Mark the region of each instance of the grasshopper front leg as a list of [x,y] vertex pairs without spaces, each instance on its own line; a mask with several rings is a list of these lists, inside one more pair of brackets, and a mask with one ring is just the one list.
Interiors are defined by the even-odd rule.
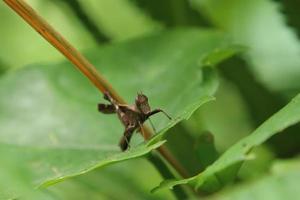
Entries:
[[155,109],[153,110],[148,113],[147,112],[147,117],[149,117],[157,113],[162,112],[165,116],[171,120],[172,119],[166,112],[161,109]]

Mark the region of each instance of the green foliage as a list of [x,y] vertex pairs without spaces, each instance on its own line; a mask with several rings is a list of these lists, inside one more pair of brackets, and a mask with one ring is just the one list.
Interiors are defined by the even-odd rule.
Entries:
[[[94,64],[99,72],[128,103],[133,103],[138,91],[148,95],[151,108],[161,108],[173,117],[171,121],[161,113],[151,117],[156,133],[149,141],[144,141],[140,134],[134,134],[128,151],[122,153],[117,145],[125,129],[115,115],[103,115],[97,111],[97,103],[104,103],[103,95],[77,70],[16,15],[4,3],[0,4],[0,170],[0,199],[56,200],[81,199],[233,199],[299,199],[299,163],[300,93],[300,59],[299,26],[300,12],[297,0],[254,0],[250,1],[230,0],[108,0],[48,0],[44,1],[30,0],[29,4],[47,21],[74,45]],[[164,155],[155,150],[163,145],[168,150]],[[152,187],[156,193],[150,193]]]
[[[173,199],[174,197],[171,192],[163,193],[158,193],[154,195],[149,192],[149,188],[153,187],[154,183],[159,181],[160,177],[156,169],[150,165],[145,159],[134,159],[136,160],[131,160],[103,168],[100,170],[96,170],[83,176],[79,176],[65,181],[48,188],[49,193],[57,196],[61,199],[70,199],[79,200],[88,198],[93,200],[104,199],[119,199],[121,194],[126,197],[137,200],[142,199]],[[148,169],[146,170],[136,170],[137,167],[141,169]],[[144,181],[145,177],[147,177],[148,181]]]
[[299,171],[300,164],[299,159],[288,161],[278,161],[273,164],[271,172],[267,175],[258,180],[229,189],[222,192],[217,195],[210,197],[204,199],[209,200],[225,200],[238,199],[236,200],[253,199],[261,200],[268,199],[297,199],[299,196],[299,190],[297,186],[299,183],[300,174]]
[[[278,4],[270,0],[253,0],[249,1],[231,0],[190,0],[194,7],[204,14],[216,26],[228,32],[234,41],[247,46],[252,50],[245,52],[245,57],[252,66],[253,71],[255,71],[257,79],[264,83],[270,88],[274,90],[283,90],[292,89],[299,86],[299,72],[300,59],[299,55],[300,49],[299,41],[293,31],[285,24],[285,20],[280,11]],[[289,77],[289,79],[284,82],[277,81],[283,76]]]
[[157,189],[168,187],[174,187],[175,185],[182,184],[191,183],[197,189],[204,185],[212,176],[216,176],[222,184],[224,175],[222,173],[225,169],[245,160],[252,158],[250,153],[253,148],[261,144],[273,135],[294,124],[300,121],[300,94],[287,105],[284,108],[274,115],[264,123],[250,135],[245,138],[241,140],[236,144],[229,148],[216,162],[211,165],[203,172],[193,177],[189,178],[185,180],[173,181],[166,181],[161,184]]
[[[159,141],[167,130],[182,120],[187,118],[202,104],[213,99],[212,96],[216,89],[217,83],[212,68],[206,69],[201,69],[201,57],[221,46],[225,41],[222,35],[217,31],[191,29],[193,30],[177,30],[146,38],[109,46],[90,51],[86,54],[128,102],[132,101],[137,92],[137,88],[147,94],[153,107],[160,107],[166,110],[174,119],[171,123],[162,115],[153,117],[153,123],[159,132],[156,137],[147,144],[133,145],[129,151],[121,154],[117,145],[123,129],[115,117],[102,115],[97,112],[96,106],[99,101],[104,101],[101,96],[83,76],[68,63],[52,65],[35,65],[9,73],[0,80],[0,92],[1,96],[0,105],[2,111],[0,115],[1,151],[2,155],[11,155],[7,158],[14,158],[21,154],[22,158],[18,160],[18,167],[12,167],[5,168],[5,172],[11,181],[15,171],[22,170],[22,174],[26,175],[26,179],[22,179],[24,183],[36,186],[42,185],[46,186],[62,181],[67,178],[83,174],[96,168],[109,164],[143,155],[160,145],[165,141]],[[172,48],[175,41],[177,48]],[[117,55],[118,59],[114,59]],[[7,187],[11,187],[8,183]]]

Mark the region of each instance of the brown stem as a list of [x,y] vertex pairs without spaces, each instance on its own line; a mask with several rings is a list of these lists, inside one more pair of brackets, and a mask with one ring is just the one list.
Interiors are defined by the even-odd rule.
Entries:
[[[65,56],[68,60],[74,64],[74,66],[82,72],[102,93],[109,92],[115,100],[121,103],[126,103],[117,93],[109,83],[100,75],[95,67],[77,50],[61,35],[42,18],[26,3],[22,0],[3,0],[7,5],[17,13],[33,28],[45,39]],[[168,150],[166,147],[162,146],[158,150],[163,157],[175,168],[181,176],[185,177],[188,175],[185,171],[177,161]],[[147,141],[152,135],[151,130],[144,126],[144,137]]]

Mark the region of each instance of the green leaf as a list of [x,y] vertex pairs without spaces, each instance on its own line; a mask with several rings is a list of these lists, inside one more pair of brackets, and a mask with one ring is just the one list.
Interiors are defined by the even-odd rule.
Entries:
[[[97,102],[105,102],[100,93],[70,64],[66,62],[50,65],[35,65],[5,74],[0,81],[0,164],[7,161],[14,166],[3,169],[6,179],[0,179],[1,184],[10,180],[6,187],[13,188],[14,182],[22,181],[20,185],[28,187],[47,186],[87,172],[105,165],[144,155],[162,144],[165,132],[178,122],[189,117],[202,103],[211,100],[217,85],[217,80],[215,76],[206,77],[207,73],[212,75],[213,68],[202,68],[202,56],[224,45],[226,41],[221,33],[213,30],[205,30],[191,29],[189,30],[176,30],[123,43],[111,45],[87,52],[88,57],[121,95],[129,102],[133,102],[137,92],[142,91],[149,97],[150,104],[153,108],[160,107],[170,114],[174,118],[171,122],[163,115],[156,115],[152,118],[160,139],[142,145],[142,136],[134,135],[130,151],[121,153],[117,144],[122,134],[123,128],[115,115],[104,115],[97,112]],[[12,191],[18,195],[18,188]],[[19,178],[16,174],[23,174]],[[23,173],[14,173],[21,170]]]
[[225,47],[227,46],[221,48],[215,49],[203,58],[203,65],[213,66],[218,64],[219,63],[223,60],[230,57],[234,56],[236,53],[237,52],[244,52],[247,48],[243,46],[236,45],[232,45],[230,46]]
[[[202,13],[216,26],[229,33],[233,41],[245,46],[249,47],[249,51],[247,51],[243,54],[256,73],[256,78],[273,90],[282,91],[289,89],[299,88],[300,68],[300,59],[299,55],[300,49],[299,41],[296,35],[292,29],[286,25],[284,18],[280,12],[280,9],[277,3],[270,0],[253,0],[249,1],[233,0],[190,0],[195,9]],[[281,80],[282,76],[290,78],[283,82],[277,80]]]
[[240,163],[245,160],[249,159],[249,153],[254,147],[259,145],[275,134],[296,123],[300,121],[300,93],[288,104],[282,109],[270,118],[259,127],[250,135],[241,140],[237,143],[228,149],[217,161],[210,166],[203,172],[193,177],[187,179],[170,181],[170,180],[161,183],[155,190],[166,188],[171,188],[177,185],[182,184],[186,184],[188,183],[194,186],[196,190],[205,185],[206,181],[215,176],[222,176],[221,172],[236,164]]
[[[20,194],[32,195],[32,189],[37,188],[40,184],[44,184],[41,186],[48,186],[56,183],[68,178],[77,176],[88,172],[96,168],[105,166],[105,165],[114,163],[144,155],[153,149],[161,145],[163,141],[148,147],[140,146],[135,148],[130,151],[123,153],[114,152],[95,147],[83,147],[79,145],[73,147],[65,147],[61,146],[55,147],[38,147],[38,143],[34,148],[32,143],[30,146],[12,145],[6,145],[2,143],[0,145],[0,151],[2,167],[0,174],[1,180],[0,185],[2,185],[0,193],[10,193],[12,198],[13,197]],[[113,155],[108,156],[108,152]]]
[[299,189],[300,179],[300,173],[299,169],[300,165],[300,159],[294,159],[296,160],[278,161],[274,163],[271,173],[258,179],[254,181],[245,183],[232,188],[230,188],[211,197],[205,198],[207,200],[229,200],[233,199],[238,200],[244,200],[248,199],[255,200],[264,200],[297,199],[300,195]]
[[156,169],[145,159],[135,159],[125,162],[119,163],[110,167],[106,167],[100,170],[96,170],[83,176],[80,176],[63,182],[47,188],[48,190],[60,199],[65,199],[80,200],[88,198],[90,200],[109,200],[113,199],[116,200],[121,198],[119,197],[125,197],[133,200],[150,199],[175,199],[171,192],[167,191],[162,193],[152,194],[148,191],[152,186],[162,179]]

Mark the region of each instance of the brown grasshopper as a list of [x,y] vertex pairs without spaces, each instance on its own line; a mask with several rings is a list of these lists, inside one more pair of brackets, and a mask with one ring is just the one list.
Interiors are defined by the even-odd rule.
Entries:
[[123,104],[118,103],[107,91],[104,95],[104,99],[110,102],[110,104],[101,104],[103,103],[98,104],[98,108],[99,112],[106,114],[110,114],[117,113],[118,117],[122,123],[125,127],[124,133],[119,143],[121,150],[124,151],[129,147],[129,143],[132,136],[135,130],[143,134],[143,130],[142,126],[145,121],[151,116],[157,113],[161,112],[165,114],[170,120],[172,118],[168,114],[161,109],[155,109],[151,111],[151,109],[149,105],[147,96],[141,93],[138,94],[135,100],[135,104],[131,105]]

